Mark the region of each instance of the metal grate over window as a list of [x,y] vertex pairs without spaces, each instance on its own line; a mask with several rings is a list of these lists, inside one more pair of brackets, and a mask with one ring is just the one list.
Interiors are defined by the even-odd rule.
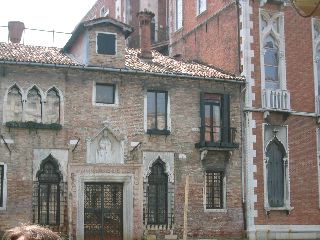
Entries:
[[64,219],[67,211],[66,206],[66,188],[67,184],[62,181],[62,177],[57,164],[53,160],[49,158],[48,160],[44,160],[41,165],[41,169],[38,171],[37,176],[38,181],[34,181],[33,202],[34,222],[43,225],[59,226],[59,225],[64,223]]
[[144,183],[144,225],[151,228],[154,227],[168,228],[172,228],[173,220],[173,188],[172,184],[168,183],[168,177],[166,173],[165,174],[164,164],[159,158],[151,168],[151,173],[148,178],[148,182]]
[[207,171],[206,172],[206,209],[219,209],[223,208],[223,180],[224,174],[223,172]]

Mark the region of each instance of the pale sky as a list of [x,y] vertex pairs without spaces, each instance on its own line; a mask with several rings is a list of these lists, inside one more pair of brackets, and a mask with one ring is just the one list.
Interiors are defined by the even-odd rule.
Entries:
[[52,33],[29,30],[27,29],[38,29],[50,31],[63,32],[71,33],[74,28],[91,8],[96,1],[97,0],[0,0],[0,42],[8,42],[8,32],[7,28],[2,26],[7,26],[9,21],[23,21],[26,29],[22,37],[22,43],[30,45],[47,46],[63,47],[67,40],[69,39],[70,35],[55,33],[54,42]]

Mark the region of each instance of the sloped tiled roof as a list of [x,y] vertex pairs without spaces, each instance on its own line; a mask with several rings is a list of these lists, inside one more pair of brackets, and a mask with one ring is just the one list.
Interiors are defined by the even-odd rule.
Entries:
[[[126,49],[125,63],[126,69],[155,73],[173,74],[190,76],[214,78],[230,80],[235,80],[244,81],[244,78],[224,73],[218,70],[213,67],[193,62],[189,62],[179,61],[163,55],[156,51],[152,51],[153,56],[153,60],[144,60],[138,57],[140,50],[138,49]],[[14,44],[0,43],[0,61],[11,62],[32,63],[49,64],[60,65],[83,66],[70,56],[62,52],[61,49],[53,47],[31,46],[20,44]]]
[[14,44],[0,43],[0,61],[20,62],[41,63],[49,64],[68,65],[78,65],[77,63],[65,54],[61,53],[59,48],[51,47],[35,46],[19,44]]

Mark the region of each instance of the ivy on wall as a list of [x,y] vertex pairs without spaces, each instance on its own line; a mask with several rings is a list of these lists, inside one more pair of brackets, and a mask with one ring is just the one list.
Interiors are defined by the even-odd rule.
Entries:
[[62,129],[62,125],[58,123],[52,123],[48,124],[44,123],[39,123],[31,121],[23,122],[13,121],[9,121],[8,123],[7,121],[5,125],[9,128],[25,128],[30,130],[35,129],[47,129],[56,130],[60,130]]

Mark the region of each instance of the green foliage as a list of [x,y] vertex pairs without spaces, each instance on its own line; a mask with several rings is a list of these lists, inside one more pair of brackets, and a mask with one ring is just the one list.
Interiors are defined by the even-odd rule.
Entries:
[[23,122],[14,121],[10,121],[5,123],[8,128],[25,128],[30,130],[35,129],[35,130],[40,129],[47,129],[56,130],[60,130],[62,129],[62,125],[58,123],[53,123],[47,124],[43,123],[39,123],[31,121]]

